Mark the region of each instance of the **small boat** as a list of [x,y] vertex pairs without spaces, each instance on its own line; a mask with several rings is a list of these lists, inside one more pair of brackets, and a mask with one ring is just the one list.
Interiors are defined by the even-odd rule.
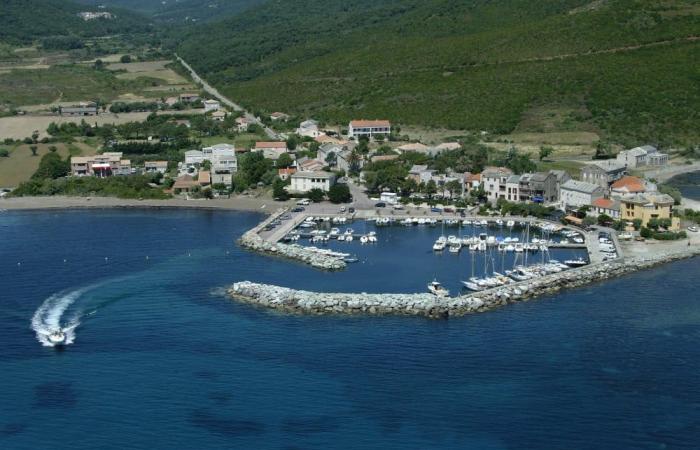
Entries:
[[566,260],[563,263],[570,267],[580,267],[585,265],[588,263],[582,258],[580,257],[576,259]]
[[449,291],[441,285],[438,281],[434,280],[432,282],[428,284],[428,291],[434,295],[438,297],[444,297],[449,296]]
[[47,338],[49,342],[55,346],[61,346],[65,344],[66,342],[67,336],[62,330],[58,329],[59,330],[55,330],[48,334]]

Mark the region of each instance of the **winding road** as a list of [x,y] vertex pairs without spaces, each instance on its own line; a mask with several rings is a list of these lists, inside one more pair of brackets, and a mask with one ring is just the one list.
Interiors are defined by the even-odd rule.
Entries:
[[189,73],[193,81],[201,85],[202,89],[225,105],[236,111],[242,112],[247,119],[256,124],[262,127],[268,137],[273,140],[281,140],[281,137],[273,130],[265,125],[257,118],[238,104],[223,95],[215,88],[209,84],[206,80],[202,79],[190,65],[178,55],[175,54],[176,58]]

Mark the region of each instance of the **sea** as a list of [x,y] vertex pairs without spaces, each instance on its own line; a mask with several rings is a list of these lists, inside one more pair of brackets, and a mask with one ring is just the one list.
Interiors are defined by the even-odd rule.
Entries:
[[[0,212],[0,448],[5,449],[347,449],[700,449],[700,259],[690,259],[483,313],[445,320],[407,317],[353,317],[288,315],[234,302],[225,295],[227,285],[244,280],[329,292],[422,292],[434,277],[456,291],[461,280],[484,267],[486,254],[472,261],[470,253],[437,255],[429,249],[440,227],[392,227],[376,229],[364,222],[350,225],[359,232],[376,231],[379,243],[363,246],[357,241],[343,245],[360,260],[342,272],[323,272],[301,264],[248,252],[236,246],[236,239],[262,219],[258,213],[184,210],[84,210],[80,211]],[[58,326],[66,329],[70,344],[52,348],[45,333]],[[551,255],[562,260],[570,253]]]

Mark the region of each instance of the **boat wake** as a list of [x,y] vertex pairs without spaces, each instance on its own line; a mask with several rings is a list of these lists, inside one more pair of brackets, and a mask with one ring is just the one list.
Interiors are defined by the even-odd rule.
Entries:
[[[73,307],[80,298],[88,291],[96,286],[90,286],[81,289],[70,291],[65,291],[53,295],[45,300],[32,316],[31,327],[35,331],[37,340],[44,346],[49,347],[53,347],[57,345],[69,345],[75,342],[75,330],[80,324],[81,318],[85,316],[81,308],[77,308]],[[57,344],[51,341],[50,335],[59,331],[65,335],[65,341],[61,344]]]

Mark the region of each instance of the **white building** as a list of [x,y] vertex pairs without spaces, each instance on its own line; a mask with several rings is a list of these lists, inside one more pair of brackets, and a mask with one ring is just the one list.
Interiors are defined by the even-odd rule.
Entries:
[[391,132],[391,123],[387,120],[354,120],[350,122],[348,129],[348,137],[358,139],[364,136],[371,139],[376,135],[388,136]]
[[310,119],[305,121],[300,124],[299,128],[297,128],[296,133],[301,136],[315,138],[325,134],[323,132],[319,131],[318,122],[312,119]]
[[328,192],[335,183],[335,175],[332,173],[321,171],[314,172],[298,172],[290,176],[291,182],[289,190],[293,192],[304,193],[308,192],[313,189],[320,189],[325,192]]
[[600,185],[581,181],[572,180],[568,180],[561,186],[560,197],[561,204],[565,208],[578,208],[586,205],[590,205],[596,200],[604,197],[604,190]]
[[212,151],[211,160],[211,181],[212,185],[219,184],[223,184],[229,187],[232,185],[233,174],[237,173],[237,159],[234,147],[232,146],[225,146],[227,147],[215,148]]
[[204,109],[205,113],[209,112],[218,111],[220,108],[220,102],[216,100],[213,100],[209,99],[211,100],[206,100],[203,102],[204,106]]

